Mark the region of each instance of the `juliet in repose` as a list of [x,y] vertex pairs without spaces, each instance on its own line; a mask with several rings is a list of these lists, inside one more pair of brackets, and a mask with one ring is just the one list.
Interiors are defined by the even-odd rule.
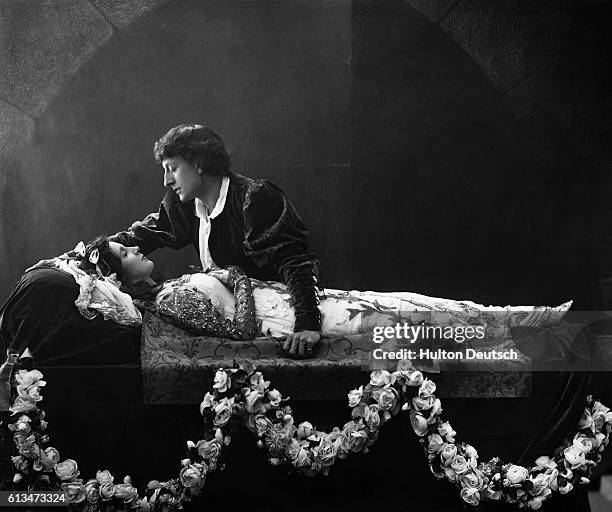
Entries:
[[[154,266],[153,262],[141,254],[138,247],[127,247],[99,236],[77,258],[48,260],[42,264],[54,266],[72,274],[80,285],[81,291],[75,303],[82,315],[91,318],[102,313],[105,318],[122,324],[139,325],[143,319],[134,301],[145,304],[161,318],[193,334],[239,340],[253,339],[262,336],[283,336],[292,332],[295,318],[287,285],[281,283],[249,279],[239,267],[231,266],[226,269],[184,275],[178,278],[157,282],[151,276]],[[410,292],[382,292],[326,289],[319,306],[322,317],[322,336],[345,336],[371,331],[376,326],[391,326],[405,322],[415,323],[433,318],[438,325],[481,325],[489,320],[506,325],[510,322],[533,325],[540,325],[558,321],[571,306],[571,301],[556,307],[540,306],[484,306],[471,301],[437,298]]]

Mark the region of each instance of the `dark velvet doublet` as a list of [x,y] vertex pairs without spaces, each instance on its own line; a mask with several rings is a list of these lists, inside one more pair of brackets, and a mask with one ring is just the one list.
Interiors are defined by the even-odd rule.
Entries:
[[[244,269],[248,276],[262,280],[282,281],[288,285],[293,301],[296,319],[294,330],[298,332],[304,330],[320,331],[320,315],[316,288],[320,263],[308,247],[308,232],[298,213],[279,187],[268,180],[254,180],[232,172],[224,210],[212,220],[209,247],[212,258],[220,266],[236,265]],[[126,231],[118,233],[110,238],[127,246],[138,245],[145,255],[160,247],[182,248],[192,242],[199,253],[199,219],[195,216],[195,200],[181,202],[174,191],[168,190],[157,213],[150,214],[140,223]]]

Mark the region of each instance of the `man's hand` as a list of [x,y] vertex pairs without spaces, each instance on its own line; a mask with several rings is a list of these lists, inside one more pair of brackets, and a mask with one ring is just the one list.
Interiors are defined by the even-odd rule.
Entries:
[[321,336],[319,332],[306,330],[300,332],[294,333],[287,336],[284,342],[282,350],[290,357],[303,358],[313,357],[315,347],[319,343]]

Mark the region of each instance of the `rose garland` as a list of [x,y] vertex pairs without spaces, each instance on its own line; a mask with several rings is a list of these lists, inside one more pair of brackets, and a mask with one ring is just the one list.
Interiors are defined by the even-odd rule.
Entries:
[[[19,454],[11,459],[16,469],[13,482],[29,489],[62,489],[67,493],[70,503],[93,512],[111,510],[118,505],[142,511],[176,510],[203,490],[206,476],[217,469],[222,448],[230,442],[230,420],[235,416],[259,438],[258,445],[266,450],[270,464],[289,466],[307,475],[327,474],[336,460],[345,458],[351,453],[366,452],[378,437],[380,427],[400,410],[409,411],[411,425],[424,447],[434,477],[447,480],[457,486],[464,501],[475,506],[485,500],[513,503],[536,510],[554,493],[569,493],[574,486],[588,484],[593,469],[600,461],[612,427],[612,411],[588,396],[585,410],[572,441],[567,440],[550,456],[541,456],[531,468],[502,463],[497,457],[485,462],[478,462],[478,453],[472,445],[455,441],[456,434],[449,422],[441,420],[442,402],[435,396],[436,384],[426,378],[407,361],[401,361],[396,372],[372,371],[369,384],[349,392],[348,399],[353,418],[341,428],[336,427],[329,433],[318,431],[308,421],[295,426],[291,408],[282,403],[288,401],[250,364],[216,372],[213,391],[206,393],[200,407],[209,439],[186,443],[193,457],[182,460],[178,478],[166,482],[150,481],[142,498],[127,475],[122,484],[116,484],[109,471],[98,471],[96,477],[85,482],[80,478],[77,463],[70,459],[60,462],[59,452],[53,447],[42,448],[49,440],[44,413],[37,405],[42,399],[40,390],[45,384],[39,371],[17,370],[12,383],[17,395],[10,410],[14,414],[7,422]],[[4,365],[17,363],[15,356]]]
[[307,475],[327,474],[336,460],[345,458],[351,453],[366,452],[378,437],[380,427],[400,410],[409,411],[411,425],[424,447],[430,468],[436,478],[445,478],[459,488],[461,498],[473,507],[486,500],[517,504],[519,508],[539,509],[554,493],[567,494],[575,485],[588,485],[594,467],[600,462],[612,428],[612,411],[587,396],[585,411],[578,425],[578,432],[556,449],[552,457],[540,456],[531,468],[501,462],[498,457],[486,462],[478,462],[478,453],[473,446],[455,440],[456,433],[448,421],[441,419],[442,403],[435,395],[436,385],[413,367],[409,360],[399,362],[397,371],[376,370],[371,373],[369,384],[349,392],[348,399],[353,418],[341,428],[336,427],[329,433],[318,431],[308,421],[295,426],[290,407],[281,405],[284,400],[278,390],[270,388],[270,382],[265,380],[261,372],[249,371],[249,387],[243,387],[240,393],[231,393],[233,370],[217,370],[212,393],[207,393],[200,407],[203,417],[209,416],[216,425],[223,427],[227,418],[233,414],[239,415],[246,427],[259,438],[258,445],[266,449],[270,464],[289,466]]
[[[14,400],[8,400],[12,405],[9,410],[12,415],[0,422],[0,426],[10,431],[19,455],[10,457],[15,470],[12,481],[16,490],[63,490],[73,510],[83,510],[89,512],[106,512],[129,509],[146,512],[182,510],[184,503],[200,493],[204,486],[206,477],[218,468],[218,460],[223,446],[229,444],[229,437],[224,437],[220,429],[211,432],[211,439],[187,446],[195,450],[197,460],[183,459],[178,477],[165,482],[154,480],[149,483],[144,495],[140,495],[129,476],[125,476],[122,483],[114,483],[114,477],[108,470],[97,471],[96,476],[84,482],[80,475],[77,462],[71,459],[61,461],[58,449],[48,445],[50,439],[46,432],[48,426],[45,420],[45,412],[37,407],[41,400],[40,389],[46,385],[41,372],[37,370],[18,369],[13,373],[9,389]],[[0,369],[0,375],[9,373],[13,366],[18,366],[17,354],[10,354]],[[5,391],[0,378],[0,395]],[[0,405],[4,401],[5,396],[0,396]]]

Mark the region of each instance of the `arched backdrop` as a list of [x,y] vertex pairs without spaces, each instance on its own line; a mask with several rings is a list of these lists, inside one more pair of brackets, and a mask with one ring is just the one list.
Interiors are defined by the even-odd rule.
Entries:
[[[595,302],[592,281],[608,272],[610,209],[605,199],[610,189],[607,99],[601,79],[606,69],[606,25],[611,9],[604,4],[571,2],[403,1],[330,0],[252,1],[65,0],[58,2],[0,2],[0,215],[0,298],[4,298],[21,272],[37,259],[53,256],[100,232],[112,233],[155,209],[163,193],[160,173],[152,159],[152,144],[170,125],[203,120],[221,133],[233,153],[234,168],[248,175],[273,179],[283,187],[304,217],[323,265],[324,285],[345,288],[404,289],[489,302],[559,302],[573,296],[586,306]],[[192,250],[159,254],[159,264],[167,274],[178,274],[193,258]]]

